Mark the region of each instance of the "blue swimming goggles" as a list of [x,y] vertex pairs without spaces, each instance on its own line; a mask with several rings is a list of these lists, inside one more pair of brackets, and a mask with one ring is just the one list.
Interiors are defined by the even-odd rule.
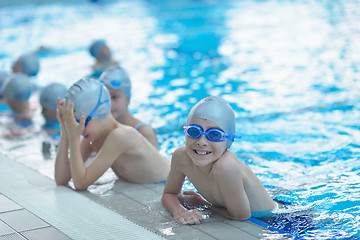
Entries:
[[226,139],[231,139],[233,142],[235,138],[241,138],[241,136],[233,135],[226,134],[224,131],[218,128],[211,128],[204,132],[202,127],[196,124],[190,124],[183,127],[184,132],[190,137],[193,138],[198,138],[202,136],[200,135],[205,135],[207,139],[213,142],[218,142],[222,141]]
[[[100,93],[97,104],[94,109],[93,109],[89,115],[85,120],[85,128],[88,124],[88,123],[95,115],[99,117],[103,120],[105,121],[103,117],[95,112],[97,111],[97,110],[101,105],[110,101],[110,99],[108,99],[103,102],[101,102],[102,90],[102,85],[100,82]],[[75,120],[79,123],[80,123],[80,120]]]

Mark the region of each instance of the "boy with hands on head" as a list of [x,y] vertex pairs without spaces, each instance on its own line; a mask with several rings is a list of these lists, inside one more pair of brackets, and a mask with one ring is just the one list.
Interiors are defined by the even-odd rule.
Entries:
[[[228,150],[235,138],[240,138],[235,133],[235,118],[234,113],[230,105],[224,99],[217,97],[207,97],[196,104],[191,110],[187,119],[187,125],[183,128],[186,134],[185,145],[176,149],[172,156],[171,167],[165,186],[162,198],[162,201],[167,210],[173,215],[174,219],[183,224],[199,224],[202,219],[202,215],[200,211],[196,209],[189,210],[182,205],[195,206],[204,206],[210,210],[230,219],[244,220],[252,216],[260,216],[271,214],[272,210],[277,206],[265,189],[260,181],[250,169],[245,164],[240,161],[232,151]],[[182,187],[185,177],[192,183],[201,195],[193,191],[187,191],[181,192]]]
[[[66,185],[72,177],[76,190],[84,190],[102,176],[108,168],[112,169],[118,177],[129,182],[142,183],[157,182],[165,179],[168,173],[170,166],[170,162],[161,156],[159,152],[137,131],[134,128],[118,123],[110,113],[110,96],[106,87],[100,82],[94,79],[80,79],[69,88],[65,96],[65,100],[58,100],[57,115],[61,130],[61,135],[55,162],[55,180],[57,185]],[[94,151],[98,154],[87,167],[84,163]],[[83,138],[79,138],[82,134]]]

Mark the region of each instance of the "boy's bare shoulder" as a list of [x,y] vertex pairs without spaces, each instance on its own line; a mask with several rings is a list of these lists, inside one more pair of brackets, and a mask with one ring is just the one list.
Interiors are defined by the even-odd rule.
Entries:
[[236,154],[229,150],[227,150],[216,162],[213,166],[213,172],[220,175],[227,174],[234,172],[241,171],[241,167],[243,163],[238,159],[237,160]]
[[126,126],[122,126],[112,130],[108,135],[106,140],[120,142],[125,142],[129,143],[135,139],[136,139],[136,135],[139,134],[133,128]]
[[172,160],[171,162],[177,165],[181,165],[185,166],[190,164],[191,162],[191,160],[186,151],[185,145],[181,147],[177,148],[174,152],[172,156]]
[[177,155],[175,156],[180,155],[181,155],[186,153],[186,149],[185,146],[180,146],[182,147],[178,147],[177,150],[176,148],[173,154],[173,155]]

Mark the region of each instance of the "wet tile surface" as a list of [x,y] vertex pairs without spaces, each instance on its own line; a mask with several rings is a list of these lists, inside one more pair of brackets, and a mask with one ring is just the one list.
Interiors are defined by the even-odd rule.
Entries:
[[16,210],[21,209],[23,208],[17,204],[9,199],[5,196],[1,194],[0,195],[0,213]]
[[[218,239],[279,239],[278,235],[248,221],[234,221],[213,213],[205,212],[209,217],[198,225],[184,225],[176,223],[170,213],[166,211],[161,202],[161,197],[164,187],[163,183],[149,184],[136,184],[118,180],[105,190],[101,189],[102,185],[96,186],[86,191],[74,191],[67,187],[56,187],[52,179],[46,179],[38,174],[22,168],[23,172],[16,174],[12,171],[7,172],[4,178],[19,187],[6,187],[4,191],[0,193],[0,240],[15,239],[26,239],[30,240],[53,239],[67,240],[72,238],[77,239],[90,239],[97,235],[97,239],[116,239],[124,234],[140,239],[158,239],[162,237],[169,240],[182,239],[195,239],[199,240]],[[79,222],[78,216],[93,216],[84,218]],[[91,221],[92,217],[97,218],[98,222]],[[121,224],[114,224],[120,220]],[[21,168],[17,164],[15,168]],[[98,218],[105,214],[102,219]]]
[[272,236],[276,238],[276,234],[269,231],[248,221],[240,221],[230,220],[216,214],[210,214],[209,218],[205,220],[199,225],[182,225],[175,222],[172,217],[163,206],[161,202],[161,197],[164,185],[160,183],[156,184],[135,184],[126,182],[121,180],[117,180],[111,190],[105,193],[99,193],[86,191],[79,193],[85,196],[125,217],[129,220],[149,230],[158,234],[167,239],[173,240],[178,239],[195,239],[199,240],[206,239],[242,239],[251,240],[262,239],[266,236]]
[[66,240],[71,239],[58,230],[25,209],[4,195],[0,193],[0,240],[5,240],[10,239],[15,240],[19,239],[36,240],[47,239]]

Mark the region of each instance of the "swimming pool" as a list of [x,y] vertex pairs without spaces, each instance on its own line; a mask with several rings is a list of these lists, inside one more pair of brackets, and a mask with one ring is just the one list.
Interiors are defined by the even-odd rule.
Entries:
[[[274,198],[296,204],[293,210],[304,209],[316,209],[315,228],[299,235],[305,239],[354,239],[360,237],[360,163],[360,99],[359,95],[360,61],[360,3],[356,1],[283,1],[279,0],[259,1],[190,1],[170,2],[150,0],[146,1],[134,1],[66,3],[18,6],[1,6],[0,37],[0,69],[9,70],[14,58],[41,45],[50,46],[54,51],[42,54],[41,71],[37,79],[39,86],[51,81],[58,81],[70,86],[73,82],[90,73],[91,59],[86,48],[94,38],[106,38],[116,57],[129,72],[134,86],[131,108],[135,115],[157,129],[161,152],[170,160],[173,150],[184,143],[183,133],[179,130],[193,104],[205,96],[212,95],[222,96],[229,102],[236,112],[238,134],[244,136],[231,148],[259,177]],[[11,154],[21,162],[36,169],[46,175],[52,177],[54,150],[40,158],[42,142],[48,137],[40,133],[9,139],[0,138],[1,151]],[[1,116],[1,131],[11,124],[8,118]],[[39,110],[34,126],[39,127],[43,121]],[[104,178],[110,185],[113,177],[110,173]],[[95,187],[93,191],[106,191]]]

